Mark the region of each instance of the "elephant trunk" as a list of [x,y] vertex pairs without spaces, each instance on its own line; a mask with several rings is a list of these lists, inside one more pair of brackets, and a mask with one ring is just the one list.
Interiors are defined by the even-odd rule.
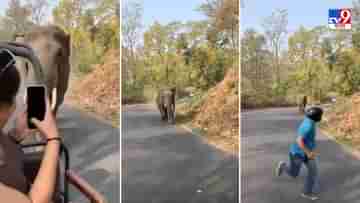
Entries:
[[[42,69],[45,77],[44,83],[47,89],[49,98],[50,98],[50,102],[52,110],[56,109],[57,103],[57,81],[58,79],[57,68],[56,53],[51,49],[47,51],[48,52],[43,51],[46,44],[40,43],[36,41],[37,42],[30,42],[29,44],[32,48],[33,46],[34,51],[39,58],[40,61],[42,65]],[[35,80],[34,73],[30,72],[28,80],[31,81],[31,80]]]

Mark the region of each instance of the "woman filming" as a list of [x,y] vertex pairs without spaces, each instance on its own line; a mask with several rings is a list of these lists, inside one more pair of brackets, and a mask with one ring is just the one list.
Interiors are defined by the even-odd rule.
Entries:
[[59,158],[59,153],[61,141],[56,125],[55,120],[52,114],[48,99],[46,99],[46,111],[44,120],[40,121],[34,118],[30,120],[36,127],[43,137],[47,140],[42,161],[38,172],[33,182],[29,183],[25,176],[23,169],[24,167],[24,154],[19,146],[12,137],[27,135],[30,131],[27,125],[27,118],[26,111],[17,116],[15,129],[7,135],[2,132],[5,125],[8,121],[15,108],[15,100],[20,84],[20,75],[15,66],[15,58],[8,55],[13,56],[7,49],[0,49],[0,130],[0,192],[1,202],[22,203],[51,203],[54,192],[57,172],[57,165]]

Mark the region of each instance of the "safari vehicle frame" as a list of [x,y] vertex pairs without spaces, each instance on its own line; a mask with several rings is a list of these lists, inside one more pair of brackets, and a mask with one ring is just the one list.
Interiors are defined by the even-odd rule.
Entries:
[[[61,182],[63,185],[63,191],[60,191],[60,195],[63,203],[70,203],[69,196],[69,185],[72,185],[92,203],[105,203],[106,201],[104,197],[92,186],[73,171],[70,168],[70,158],[69,151],[63,143],[61,146],[60,155],[64,155],[64,165],[65,166],[61,167],[61,159],[59,163],[60,172],[65,174],[58,174],[58,182],[61,176],[62,178]],[[32,65],[37,80],[39,84],[43,83],[44,74],[42,70],[40,61],[31,48],[25,44],[16,42],[0,42],[0,48],[5,48],[12,52],[15,56],[24,58],[28,60]],[[34,177],[40,167],[43,155],[43,151],[29,150],[27,149],[37,148],[46,145],[46,142],[40,141],[36,141],[30,144],[22,145],[21,146],[25,154],[25,161],[24,172],[28,179],[31,180],[30,176]]]

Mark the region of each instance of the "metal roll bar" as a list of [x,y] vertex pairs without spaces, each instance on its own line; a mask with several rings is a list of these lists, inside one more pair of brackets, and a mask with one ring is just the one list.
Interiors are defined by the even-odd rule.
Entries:
[[10,50],[15,56],[22,57],[27,59],[32,63],[37,83],[43,84],[44,82],[44,74],[42,70],[40,61],[38,57],[35,54],[32,48],[29,46],[23,43],[15,42],[0,42],[0,48],[4,48]]

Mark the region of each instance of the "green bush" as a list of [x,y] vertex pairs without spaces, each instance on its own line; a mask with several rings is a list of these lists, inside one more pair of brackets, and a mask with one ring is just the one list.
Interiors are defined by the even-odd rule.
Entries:
[[146,100],[144,93],[144,86],[141,84],[135,82],[131,83],[124,82],[122,86],[122,104],[141,103],[145,102]]

